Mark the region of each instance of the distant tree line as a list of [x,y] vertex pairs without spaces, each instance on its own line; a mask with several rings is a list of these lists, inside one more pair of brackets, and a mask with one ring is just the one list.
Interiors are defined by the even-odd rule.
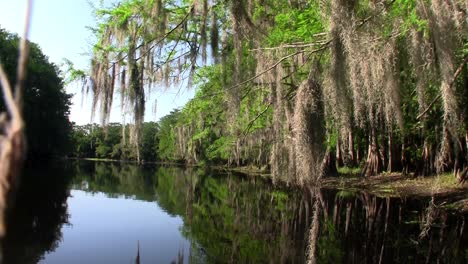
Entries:
[[157,141],[158,124],[154,122],[147,122],[142,124],[141,138],[138,149],[130,144],[132,135],[128,132],[130,129],[130,125],[123,125],[119,123],[109,123],[105,127],[97,124],[77,125],[73,125],[72,140],[72,149],[69,156],[79,158],[98,158],[105,159],[128,160],[136,161],[138,156],[137,152],[139,149],[140,161],[156,161],[157,157]]

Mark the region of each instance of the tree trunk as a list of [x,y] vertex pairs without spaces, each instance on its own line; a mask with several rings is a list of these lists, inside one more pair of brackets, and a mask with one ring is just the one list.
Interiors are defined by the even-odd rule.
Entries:
[[416,171],[416,175],[421,176],[427,176],[431,175],[434,171],[433,162],[433,154],[432,147],[427,140],[426,138],[424,141],[423,147],[420,164],[418,170]]
[[359,164],[361,161],[361,148],[358,146],[356,150],[356,164]]
[[348,234],[349,228],[351,222],[352,212],[352,205],[354,205],[350,202],[347,202],[346,215],[345,231],[345,235],[347,238]]
[[317,198],[314,204],[314,212],[313,217],[312,224],[309,231],[308,251],[307,258],[308,256],[307,264],[313,264],[317,263],[317,254],[318,238],[320,230],[320,221],[321,209],[319,205],[319,200],[318,202]]
[[366,177],[375,176],[379,174],[382,170],[382,159],[381,159],[378,145],[377,140],[377,135],[376,128],[372,126],[371,131],[371,132],[369,136],[369,144],[368,155],[365,167],[363,168],[362,175]]
[[337,140],[336,147],[336,162],[337,166],[342,167],[343,165],[343,158],[341,148],[340,140]]
[[325,177],[337,177],[338,175],[338,173],[336,165],[335,155],[333,155],[333,153],[330,148],[328,148],[325,155],[322,165],[322,170],[324,178]]
[[454,167],[454,163],[453,150],[451,137],[448,128],[444,125],[443,131],[443,135],[442,146],[440,150],[439,155],[437,162],[437,172],[440,173],[448,171],[449,169]]
[[407,154],[406,149],[406,145],[405,141],[406,139],[404,137],[401,149],[401,155],[402,173],[404,175],[408,175],[409,171],[409,163]]
[[385,136],[384,136],[387,131],[385,124],[385,121],[382,117],[380,120],[381,125],[380,142],[380,146],[379,151],[381,159],[382,165],[382,169],[388,167],[388,158],[387,156],[389,147],[387,147],[387,145],[388,141],[385,140]]
[[351,128],[348,134],[348,163],[347,165],[351,167],[356,165],[355,155],[354,150],[354,146],[353,133],[352,128]]
[[394,169],[393,149],[393,131],[391,130],[389,131],[388,140],[388,166],[387,168],[388,172],[392,172]]

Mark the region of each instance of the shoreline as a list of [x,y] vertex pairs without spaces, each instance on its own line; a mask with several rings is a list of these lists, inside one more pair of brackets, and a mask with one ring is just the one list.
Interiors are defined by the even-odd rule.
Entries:
[[[377,176],[369,177],[364,177],[351,173],[346,173],[340,172],[338,177],[330,177],[319,179],[320,188],[341,190],[366,192],[379,197],[409,197],[434,198],[434,202],[447,209],[454,210],[464,213],[468,213],[468,181],[462,184],[458,183],[455,176],[451,173],[422,177],[411,177],[410,175],[404,176],[400,173],[382,173]],[[254,177],[257,176],[271,180],[271,174],[264,169],[260,169],[253,167],[231,167],[216,165],[195,165],[173,162],[146,162],[139,164],[135,161],[89,158],[67,158],[66,160],[105,162],[115,162],[133,164],[139,166],[147,165],[168,166],[191,167],[204,167],[211,170],[225,171],[239,173]]]
[[[468,213],[468,181],[460,185],[453,173],[445,173],[441,175],[435,175],[423,177],[411,177],[412,174],[405,176],[400,173],[382,173],[377,176],[368,177],[364,177],[354,173],[341,173],[336,177],[330,177],[319,179],[320,188],[361,192],[365,192],[380,197],[398,197],[402,198],[409,197],[434,198],[434,202],[445,209],[454,210],[464,213]],[[271,174],[264,171],[253,168],[245,167],[237,168],[222,168],[222,169],[249,175],[263,177],[271,179]]]
[[412,178],[408,176],[404,176],[400,173],[392,173],[388,174],[382,174],[372,177],[344,177],[326,178],[319,180],[322,188],[345,190],[358,191],[364,191],[379,197],[398,197],[402,198],[409,197],[433,198],[435,203],[446,209],[458,211],[464,213],[468,213],[468,183],[459,184],[452,173],[423,177],[418,177]]

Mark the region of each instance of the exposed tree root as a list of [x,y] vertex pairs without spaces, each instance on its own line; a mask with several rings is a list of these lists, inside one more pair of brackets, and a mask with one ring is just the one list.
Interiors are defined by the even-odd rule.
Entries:
[[458,181],[460,184],[464,184],[468,179],[468,165],[463,171],[456,173],[456,177]]
[[380,153],[377,150],[375,146],[370,145],[369,147],[369,151],[367,161],[365,167],[363,168],[362,175],[366,177],[375,176],[379,174],[382,170],[382,162],[380,157]]

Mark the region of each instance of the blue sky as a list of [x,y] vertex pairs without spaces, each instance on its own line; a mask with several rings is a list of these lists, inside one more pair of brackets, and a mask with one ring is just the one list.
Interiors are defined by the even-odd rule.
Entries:
[[[44,54],[48,56],[51,62],[60,65],[64,57],[71,60],[77,68],[88,68],[90,57],[89,53],[92,41],[91,33],[85,27],[95,25],[91,7],[87,0],[35,0],[32,12],[32,18],[30,40],[40,45]],[[151,95],[147,100],[145,121],[156,121],[161,117],[167,114],[174,108],[183,106],[193,95],[195,91],[177,87],[162,93],[165,88],[161,87],[155,91],[151,91]],[[26,0],[0,0],[0,27],[22,36]],[[83,98],[81,94],[81,88],[79,84],[72,84],[67,87],[67,92],[74,94],[70,120],[80,124],[90,123],[91,114],[90,97]],[[120,122],[121,120],[119,100],[115,100],[111,117],[111,122]],[[156,101],[157,109],[155,115],[152,110]],[[89,1],[99,3],[97,0]]]

